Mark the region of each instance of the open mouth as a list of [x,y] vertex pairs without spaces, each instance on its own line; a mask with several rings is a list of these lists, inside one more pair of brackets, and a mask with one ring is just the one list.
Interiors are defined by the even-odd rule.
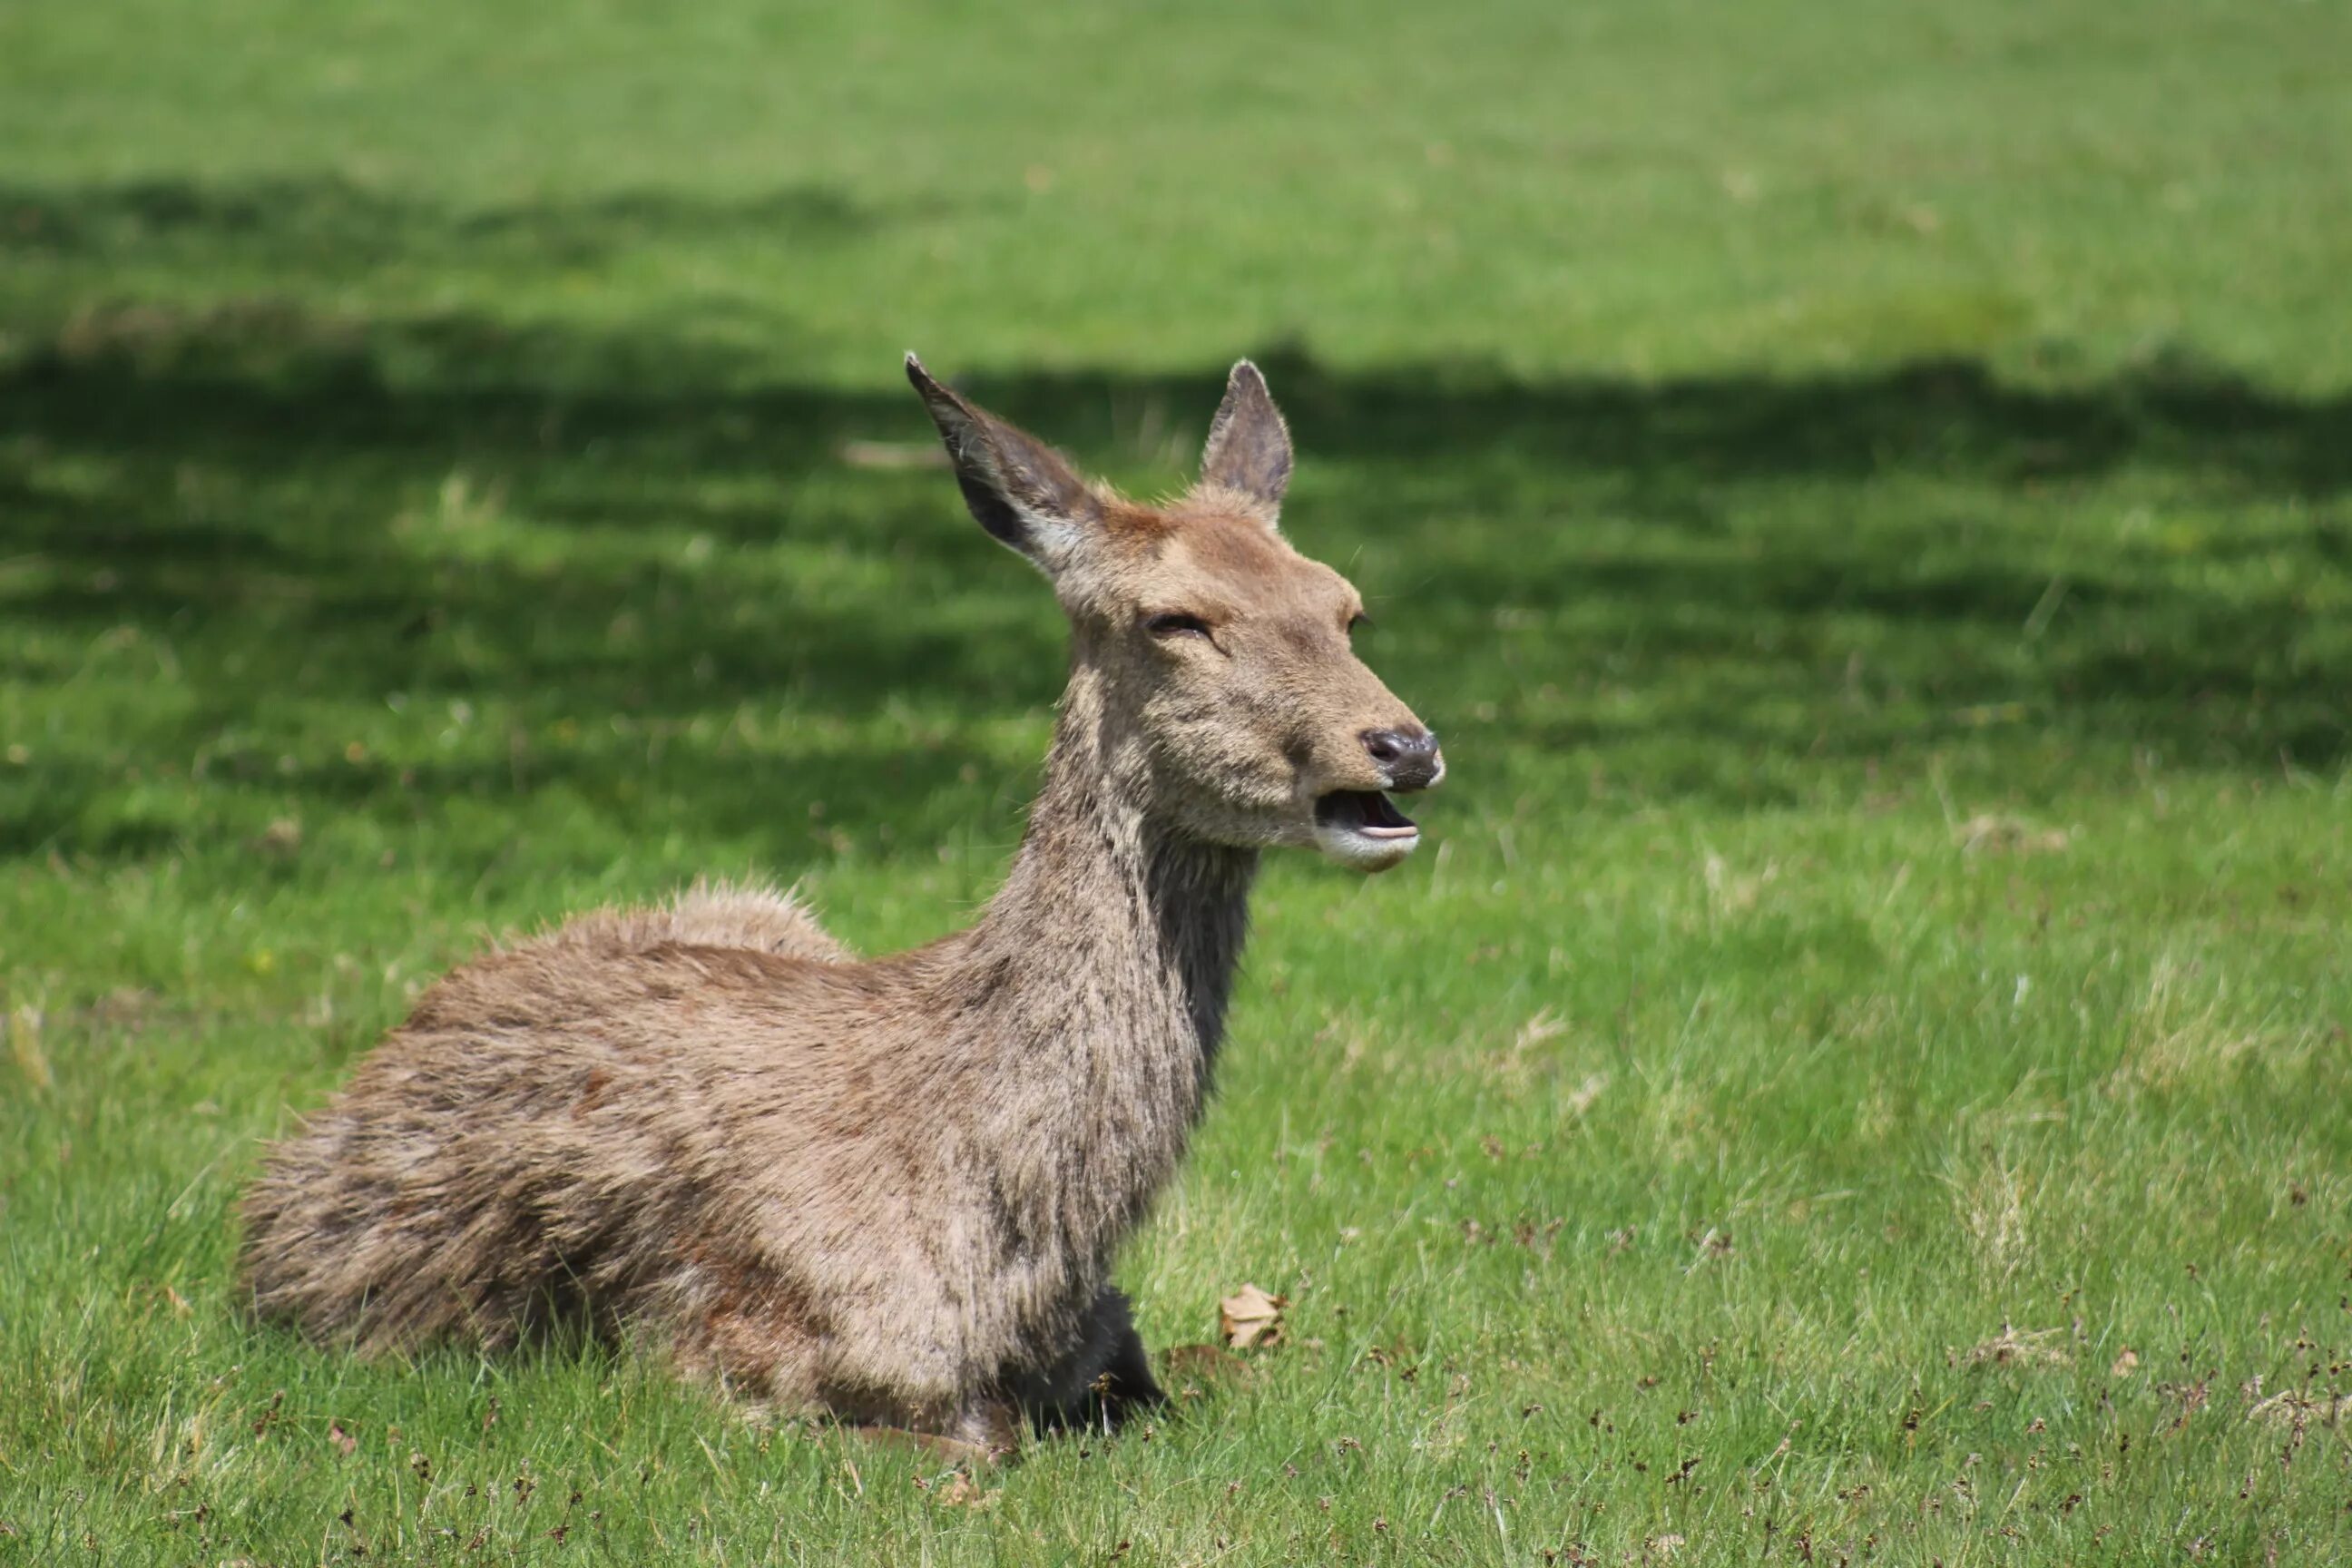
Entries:
[[1418,837],[1418,826],[1396,808],[1385,794],[1375,791],[1337,791],[1321,796],[1315,805],[1315,819],[1319,827],[1357,835],[1369,839],[1386,841],[1409,841]]

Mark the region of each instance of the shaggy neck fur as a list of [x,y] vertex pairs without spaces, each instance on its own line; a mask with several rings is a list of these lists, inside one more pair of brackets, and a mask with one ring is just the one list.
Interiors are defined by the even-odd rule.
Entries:
[[982,1114],[1004,1155],[1008,1217],[1032,1239],[1099,1267],[1176,1167],[1202,1104],[1243,942],[1257,852],[1201,843],[1152,818],[1145,743],[1107,693],[1104,675],[1081,659],[1066,693],[1043,786],[1009,879],[950,963],[950,984],[967,1002],[964,1044],[989,1059],[976,1078],[990,1100]]

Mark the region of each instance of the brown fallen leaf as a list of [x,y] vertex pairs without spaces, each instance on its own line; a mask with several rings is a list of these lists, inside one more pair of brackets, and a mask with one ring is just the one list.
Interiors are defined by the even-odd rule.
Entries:
[[905,1451],[961,1467],[992,1467],[1018,1461],[1017,1436],[1008,1431],[994,1444],[973,1442],[938,1435],[881,1426],[862,1426],[845,1428],[861,1441],[882,1448]]
[[338,1422],[332,1422],[328,1434],[328,1440],[342,1456],[348,1458],[355,1452],[358,1441]]
[[1232,1349],[1271,1348],[1282,1342],[1286,1333],[1283,1314],[1288,1304],[1287,1298],[1269,1294],[1254,1284],[1244,1284],[1235,1293],[1219,1300],[1220,1335]]
[[2111,1376],[2117,1378],[2128,1377],[2135,1373],[2139,1364],[2139,1358],[2134,1350],[2126,1346],[2111,1366]]

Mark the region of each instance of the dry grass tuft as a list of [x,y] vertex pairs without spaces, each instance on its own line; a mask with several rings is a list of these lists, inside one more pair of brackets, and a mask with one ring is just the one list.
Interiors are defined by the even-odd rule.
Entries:
[[2352,1419],[2352,1394],[2325,1394],[2315,1396],[2299,1390],[2289,1390],[2264,1398],[2248,1409],[2249,1419],[2285,1427],[2300,1427],[2315,1425],[2334,1427]]
[[2026,1368],[2067,1366],[2073,1358],[2063,1341],[2067,1331],[2059,1328],[2021,1331],[2005,1322],[2000,1334],[1971,1348],[1964,1358],[1970,1364],[2009,1366]]

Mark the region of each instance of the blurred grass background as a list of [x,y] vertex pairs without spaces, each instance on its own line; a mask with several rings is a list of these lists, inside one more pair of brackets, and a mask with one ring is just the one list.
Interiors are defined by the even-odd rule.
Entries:
[[[2352,691],[2350,26],[2329,5],[1591,6],[866,8],[159,5],[0,11],[0,1560],[791,1561],[2327,1562],[2347,1554],[2352,1449],[2334,1415],[2352,1352],[2347,691]],[[851,443],[929,439],[896,363],[907,348],[1132,489],[1181,483],[1233,357],[1264,363],[1302,450],[1287,528],[1372,601],[1367,656],[1445,736],[1453,771],[1415,865],[1367,885],[1302,862],[1272,868],[1220,1101],[1192,1170],[1124,1270],[1155,1344],[1210,1338],[1216,1296],[1246,1278],[1294,1296],[1297,1342],[1150,1436],[1048,1446],[959,1506],[919,1466],[815,1433],[755,1430],[624,1357],[360,1365],[244,1328],[233,1314],[231,1205],[257,1148],[482,935],[717,871],[802,879],[848,941],[879,952],[963,921],[1002,873],[1047,734],[1062,634],[1046,594],[971,525],[941,475],[845,461]]]

